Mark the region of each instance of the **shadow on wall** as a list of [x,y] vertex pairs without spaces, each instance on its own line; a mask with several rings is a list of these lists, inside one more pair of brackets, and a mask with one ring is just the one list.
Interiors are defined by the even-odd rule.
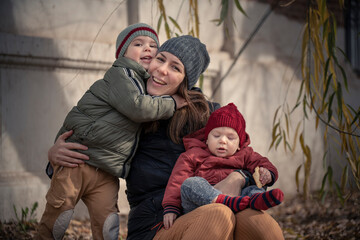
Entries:
[[[19,0],[5,0],[0,2],[0,14],[5,18],[0,23],[0,36],[1,40],[0,53],[2,98],[1,102],[2,112],[1,120],[2,124],[2,160],[0,164],[2,172],[20,172],[25,170],[32,173],[43,175],[47,160],[47,151],[54,141],[55,136],[67,113],[94,81],[102,77],[106,69],[112,64],[114,53],[112,44],[115,40],[120,26],[127,23],[119,24],[119,18],[125,18],[126,4],[120,3],[111,3],[105,4],[101,1],[96,1],[90,4],[86,0],[78,1],[65,0],[61,3],[47,3],[40,0],[35,0],[30,3]],[[100,5],[104,11],[94,17],[91,13],[98,12]],[[73,15],[69,9],[78,9],[78,14]],[[93,44],[91,40],[95,40],[101,44]],[[102,29],[102,34],[95,34]],[[106,18],[106,25],[102,25]]]
[[[103,77],[104,71],[111,66],[114,57],[113,44],[119,31],[126,23],[126,9],[126,3],[95,1],[90,4],[85,0],[77,1],[65,0],[60,3],[37,1],[26,2],[19,0],[5,0],[0,2],[0,13],[4,19],[0,23],[0,44],[1,120],[0,198],[0,219],[8,219],[13,218],[12,204],[21,207],[31,206],[35,201],[39,202],[38,218],[41,216],[45,202],[45,195],[51,182],[45,174],[45,168],[47,164],[47,152],[54,142],[55,137],[67,114],[93,82]],[[92,42],[105,20],[107,21],[93,46]],[[77,9],[77,14],[73,14],[69,9]],[[108,19],[115,9],[114,15]],[[98,13],[101,6],[102,12]],[[90,58],[88,53],[91,48]]]
[[[0,175],[6,180],[3,185],[6,190],[0,194],[4,200],[4,216],[11,216],[12,203],[18,206],[29,206],[38,200],[40,216],[45,205],[45,195],[51,182],[44,172],[47,164],[47,152],[54,142],[55,137],[63,122],[67,113],[76,103],[92,83],[103,76],[103,70],[86,71],[78,75],[79,67],[84,65],[80,60],[77,65],[68,60],[55,57],[60,55],[58,51],[59,45],[65,46],[66,42],[55,42],[48,39],[0,34],[6,45],[7,55],[2,63],[1,75],[2,97],[2,160],[0,164]],[[15,54],[7,54],[14,49],[19,49],[19,44],[21,49],[32,49],[28,51],[20,51]],[[107,62],[106,66],[111,65]]]
[[0,194],[5,208],[0,210],[3,217],[12,215],[12,204],[19,206],[29,206],[35,202],[39,201],[39,209],[45,206],[45,197],[50,181],[44,172],[47,162],[47,151],[53,143],[56,135],[67,113],[76,103],[92,83],[103,75],[103,71],[98,70],[85,72],[77,75],[81,61],[75,66],[73,62],[59,58],[59,45],[64,47],[65,42],[55,42],[49,39],[30,37],[0,33],[1,42],[5,43],[1,53],[1,75],[2,114],[1,118],[2,124],[2,153],[0,165],[0,174],[3,181],[1,187],[4,191]]
[[22,8],[15,2],[5,0],[1,2],[0,13],[6,19],[0,23],[0,36],[2,44],[0,48],[1,80],[1,92],[2,98],[1,103],[2,113],[1,117],[2,151],[1,172],[15,173],[28,172],[43,176],[47,158],[47,151],[53,142],[56,133],[55,129],[59,128],[61,120],[70,104],[75,103],[64,95],[63,85],[71,76],[76,75],[71,70],[61,71],[61,66],[64,62],[59,57],[58,45],[50,39],[22,36],[23,26],[19,26],[15,19],[14,12]]

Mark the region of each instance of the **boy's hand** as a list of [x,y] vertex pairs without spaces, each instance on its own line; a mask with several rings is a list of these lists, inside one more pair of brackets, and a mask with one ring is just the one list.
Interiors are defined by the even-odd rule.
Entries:
[[272,180],[272,178],[269,170],[265,168],[261,167],[259,168],[260,180],[260,181],[263,186],[271,182]]
[[168,213],[163,216],[163,220],[164,226],[166,230],[170,228],[173,224],[175,220],[177,217],[177,215],[173,213]]
[[176,109],[179,109],[189,104],[185,101],[185,99],[184,98],[177,94],[176,94],[172,95],[172,96],[176,103]]

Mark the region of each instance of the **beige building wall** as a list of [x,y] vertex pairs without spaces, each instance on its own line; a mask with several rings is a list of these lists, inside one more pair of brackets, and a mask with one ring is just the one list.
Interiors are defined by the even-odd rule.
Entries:
[[[102,0],[76,0],[51,1],[31,0],[6,0],[0,2],[0,12],[2,19],[0,26],[0,75],[1,107],[0,176],[0,221],[14,218],[13,205],[19,208],[30,207],[35,201],[40,202],[36,217],[40,218],[45,206],[45,197],[50,181],[45,174],[45,167],[47,163],[47,151],[54,141],[55,136],[67,113],[94,81],[101,78],[114,59],[115,40],[119,32],[129,24],[138,21],[147,23],[156,28],[159,16],[156,1],[146,0],[128,1]],[[275,186],[283,189],[288,196],[296,193],[294,176],[296,168],[302,163],[303,159],[300,148],[293,154],[286,153],[281,149],[268,151],[271,140],[272,123],[275,110],[286,99],[295,102],[300,81],[299,61],[300,57],[302,23],[292,21],[281,15],[272,13],[240,57],[236,64],[215,95],[214,99],[224,105],[233,101],[245,117],[253,148],[270,159],[278,168],[280,177]],[[231,57],[239,51],[269,6],[251,1],[240,1],[249,17],[245,17],[234,10],[233,16],[236,24],[231,42],[224,48],[224,29],[215,25],[211,20],[219,18],[220,10],[218,1],[199,1],[200,29],[200,39],[206,44],[211,56],[211,64],[205,75],[204,91],[207,96],[211,97],[220,77],[224,75],[233,61]],[[314,160],[311,168],[318,173],[311,180],[311,187],[318,188],[322,177],[322,159],[324,148],[321,131],[314,131],[313,115],[311,116],[306,131],[306,138],[310,140]],[[187,1],[164,0],[168,16],[176,17],[185,35],[189,30]],[[352,102],[358,102],[359,82],[349,68]],[[121,213],[126,214],[128,209],[125,193],[125,185],[122,179],[119,202]],[[75,217],[83,218],[88,216],[86,209],[82,203],[77,207]],[[160,42],[165,42],[166,36],[163,27],[159,32]],[[339,41],[343,45],[343,31],[339,30]],[[233,49],[232,53],[221,49]]]

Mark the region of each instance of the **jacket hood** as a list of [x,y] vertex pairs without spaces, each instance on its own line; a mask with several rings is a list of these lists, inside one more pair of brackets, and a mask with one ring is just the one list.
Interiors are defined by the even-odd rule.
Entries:
[[[195,147],[199,147],[203,149],[207,149],[207,146],[205,138],[205,128],[203,128],[199,130],[184,137],[183,140],[184,145],[186,150],[188,150]],[[240,148],[241,149],[250,145],[250,138],[249,136],[245,131],[246,139]]]

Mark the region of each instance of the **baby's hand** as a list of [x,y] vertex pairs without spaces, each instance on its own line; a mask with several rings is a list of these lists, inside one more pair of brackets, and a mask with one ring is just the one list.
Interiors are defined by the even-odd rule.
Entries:
[[163,221],[165,229],[169,229],[173,224],[175,220],[177,217],[177,215],[173,213],[168,213],[163,216]]
[[176,94],[172,95],[172,96],[176,103],[176,109],[179,109],[189,104],[185,101],[185,99],[184,98],[177,94]]
[[263,186],[271,182],[272,180],[272,178],[269,170],[265,168],[261,167],[259,169],[260,178],[260,182],[261,182]]

